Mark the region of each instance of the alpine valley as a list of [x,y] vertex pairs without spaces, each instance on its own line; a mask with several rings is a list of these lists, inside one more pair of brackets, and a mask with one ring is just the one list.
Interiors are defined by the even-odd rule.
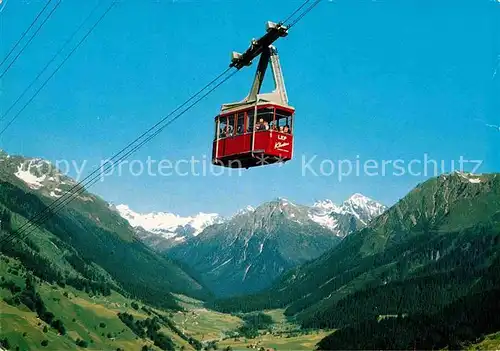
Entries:
[[[166,212],[140,214],[125,205],[113,205],[85,189],[44,160],[12,156],[0,150],[0,347],[7,350],[82,349],[102,350],[283,349],[291,350],[374,349],[498,349],[500,343],[500,175],[455,173],[441,175],[423,182],[392,206],[387,207],[361,194],[354,194],[339,205],[325,199],[308,206],[281,198],[243,209],[228,217],[209,212],[183,217]],[[75,198],[56,209],[48,205],[61,201],[76,191]]]

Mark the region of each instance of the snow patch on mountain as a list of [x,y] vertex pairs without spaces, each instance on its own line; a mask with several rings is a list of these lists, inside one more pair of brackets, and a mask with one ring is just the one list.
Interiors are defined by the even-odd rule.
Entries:
[[337,220],[331,217],[329,213],[325,213],[318,215],[313,212],[309,214],[309,218],[313,221],[324,227],[334,231],[338,225],[338,224]]
[[74,187],[77,183],[69,177],[65,175],[48,161],[40,158],[26,158],[18,156],[11,157],[4,153],[0,152],[0,161],[4,162],[3,171],[9,172],[12,176],[20,180],[30,189],[35,190],[41,195],[56,198],[60,197]]
[[477,184],[481,183],[481,179],[479,178],[480,174],[474,174],[470,173],[462,172],[457,171],[456,174],[462,178],[470,183]]
[[341,212],[341,208],[330,200],[322,200],[314,203],[310,210],[308,214],[309,219],[330,230],[335,231],[338,225],[337,220],[331,216],[331,213],[337,213]]
[[233,217],[234,217],[247,214],[249,213],[253,213],[255,210],[255,208],[249,205],[244,208],[239,210],[235,213]]
[[59,198],[63,195],[63,191],[61,189],[57,188],[56,188],[50,192],[49,195],[50,197]]
[[24,182],[32,189],[39,189],[43,186],[42,182],[45,180],[46,176],[45,174],[38,176],[34,175],[31,171],[31,167],[38,168],[38,166],[32,161],[28,163],[27,167],[23,164],[19,165],[16,173],[14,173],[15,176]]
[[315,202],[313,206],[313,208],[319,211],[330,212],[339,212],[341,211],[341,207],[335,204],[330,200],[326,199],[328,200],[323,200]]

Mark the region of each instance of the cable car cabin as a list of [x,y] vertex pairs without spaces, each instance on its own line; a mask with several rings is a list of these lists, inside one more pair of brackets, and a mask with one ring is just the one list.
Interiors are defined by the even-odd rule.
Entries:
[[[295,109],[289,105],[281,67],[277,51],[272,42],[280,37],[286,36],[288,28],[280,24],[268,22],[266,28],[266,34],[258,40],[253,40],[249,49],[243,54],[233,52],[231,66],[239,69],[252,63],[252,59],[260,55],[258,66],[250,92],[244,100],[235,103],[223,104],[220,113],[215,119],[215,135],[212,154],[212,163],[216,165],[233,168],[247,168],[272,164],[278,162],[285,162],[292,159],[293,149],[293,121]],[[270,93],[260,94],[265,72],[270,62],[276,89]]]
[[221,114],[214,119],[216,127],[213,148],[213,163],[230,168],[246,168],[271,164],[278,162],[285,162],[292,159],[293,145],[293,119],[294,109],[290,106],[285,106],[269,103],[264,103]]

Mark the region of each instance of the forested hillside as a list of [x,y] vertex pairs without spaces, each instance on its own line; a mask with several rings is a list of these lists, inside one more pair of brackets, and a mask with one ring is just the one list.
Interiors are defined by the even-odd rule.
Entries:
[[476,176],[459,173],[454,173],[429,180],[417,187],[398,203],[372,222],[369,227],[350,235],[336,247],[317,259],[288,273],[271,289],[258,295],[213,301],[208,305],[223,311],[249,311],[267,308],[286,307],[286,314],[295,318],[306,328],[342,328],[376,320],[384,316],[401,314],[412,315],[437,313],[447,306],[470,294],[480,294],[498,288],[498,280],[494,279],[500,250],[500,177],[495,174]]
[[470,294],[457,300],[435,313],[392,316],[379,320],[370,320],[344,328],[323,339],[318,345],[318,350],[375,349],[419,349],[424,350],[448,348],[453,350],[466,348],[470,345],[484,339],[485,335],[496,332],[500,330],[500,299],[500,289],[496,289],[474,294]]

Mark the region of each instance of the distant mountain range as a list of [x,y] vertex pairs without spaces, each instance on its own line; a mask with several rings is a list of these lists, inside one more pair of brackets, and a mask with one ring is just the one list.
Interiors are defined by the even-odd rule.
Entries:
[[167,255],[185,265],[218,296],[226,296],[258,291],[269,286],[279,276],[291,268],[318,257],[327,250],[335,246],[346,236],[356,230],[365,226],[371,219],[384,211],[384,206],[360,194],[356,194],[339,206],[329,201],[318,202],[311,207],[295,204],[287,199],[279,198],[261,205],[254,209],[248,208],[240,211],[232,217],[206,227],[201,233],[168,250]]
[[317,201],[309,210],[308,218],[328,229],[332,230],[336,236],[343,238],[349,234],[367,225],[371,220],[384,212],[387,208],[380,203],[361,194],[357,193],[346,200],[340,206],[335,204],[330,200]]
[[[127,205],[111,206],[136,229],[137,236],[150,246],[160,251],[168,249],[202,233],[204,229],[212,225],[227,222],[242,214],[255,212],[255,208],[249,206],[236,212],[235,216],[225,217],[215,213],[199,213],[193,216],[183,217],[169,212],[138,213],[134,211]],[[331,231],[337,236],[341,238],[366,225],[370,220],[383,212],[387,207],[361,194],[355,194],[340,205],[336,205],[330,200],[319,201],[310,206],[299,206],[303,209],[302,214],[306,214],[305,222],[312,221]]]

